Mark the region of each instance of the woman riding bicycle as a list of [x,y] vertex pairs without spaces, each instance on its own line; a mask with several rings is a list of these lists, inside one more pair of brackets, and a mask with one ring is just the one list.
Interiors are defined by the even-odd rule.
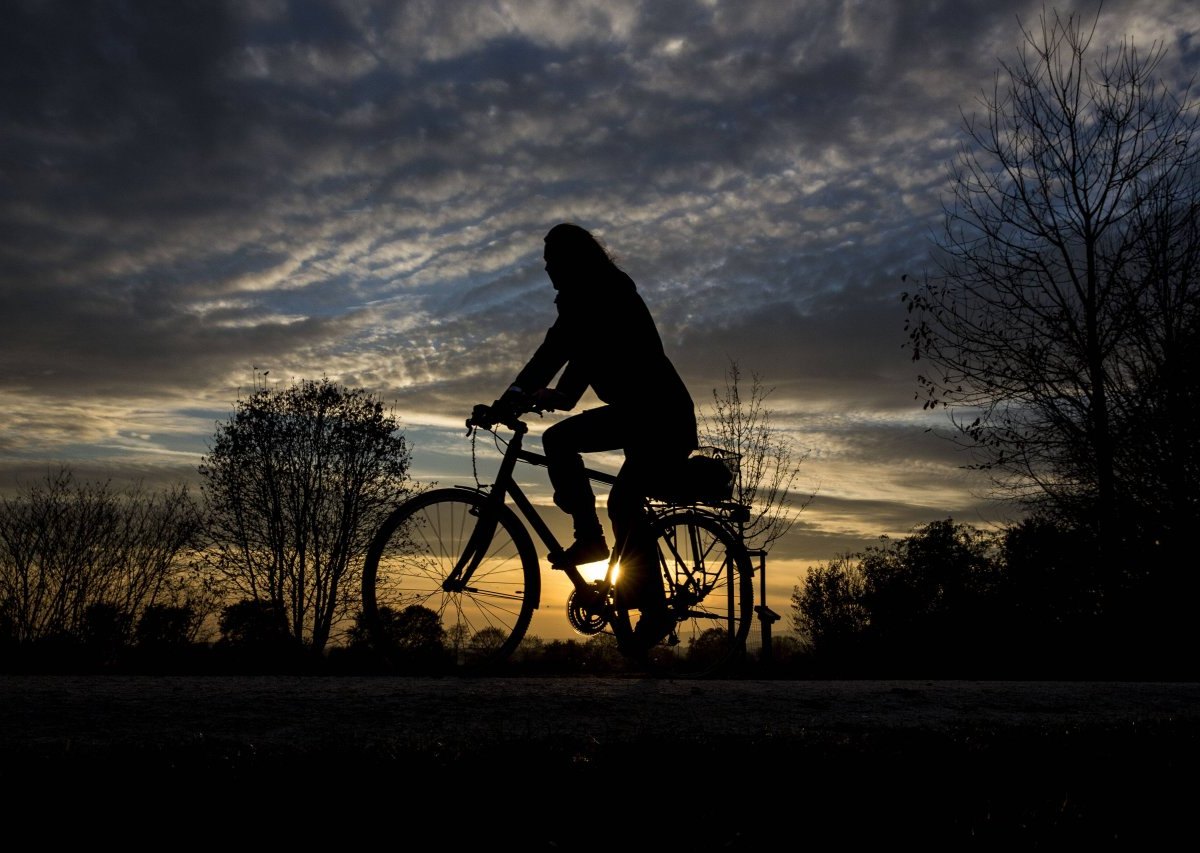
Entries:
[[[573,517],[574,543],[548,558],[558,567],[606,560],[611,555],[597,514],[594,496],[581,454],[622,449],[625,459],[608,497],[608,512],[621,561],[617,590],[619,605],[642,611],[635,635],[648,646],[660,641],[673,623],[667,613],[663,584],[658,572],[654,532],[646,520],[643,507],[646,496],[670,488],[698,443],[694,401],[666,354],[654,320],[632,281],[590,232],[570,222],[553,227],[544,239],[545,269],[555,289],[558,316],[535,353],[493,407],[519,414],[529,408],[571,411],[589,386],[606,405],[576,414],[548,427],[542,439],[556,505]],[[548,386],[561,369],[562,374],[554,388]]]

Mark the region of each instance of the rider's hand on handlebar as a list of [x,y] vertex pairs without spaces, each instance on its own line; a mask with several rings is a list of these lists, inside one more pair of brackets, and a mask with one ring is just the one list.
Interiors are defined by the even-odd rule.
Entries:
[[474,407],[471,415],[466,422],[468,433],[474,426],[489,429],[497,424],[514,425],[522,415],[528,412],[535,412],[539,414],[547,410],[567,407],[565,397],[559,392],[553,389],[541,389],[532,395],[527,394],[514,385],[490,405],[479,404]]
[[518,407],[511,404],[515,401],[501,397],[490,405],[478,404],[473,407],[472,414],[466,421],[468,435],[473,428],[478,427],[489,430],[497,424],[512,425],[529,408],[525,406]]
[[517,416],[530,409],[530,396],[521,389],[514,385],[509,387],[491,406],[494,411]]
[[484,404],[478,404],[473,407],[472,413],[466,422],[468,430],[477,426],[485,428],[489,428],[496,420],[492,413],[492,408]]

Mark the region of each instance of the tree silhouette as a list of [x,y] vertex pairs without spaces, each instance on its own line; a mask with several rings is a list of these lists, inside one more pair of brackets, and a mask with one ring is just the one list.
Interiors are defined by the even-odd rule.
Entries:
[[214,575],[228,595],[274,603],[293,638],[318,652],[325,648],[335,627],[359,607],[357,577],[369,538],[387,513],[408,494],[406,479],[411,453],[395,419],[375,397],[361,390],[346,389],[326,379],[300,382],[283,389],[262,388],[238,404],[234,416],[219,426],[210,452],[201,466],[211,542],[207,552]]
[[713,389],[713,407],[711,413],[699,412],[701,441],[738,455],[738,467],[734,498],[751,508],[750,517],[738,525],[748,548],[767,550],[792,527],[797,516],[812,498],[807,496],[797,504],[793,489],[799,476],[800,467],[808,453],[798,453],[788,439],[776,426],[773,411],[765,404],[773,389],[764,386],[758,373],[751,374],[750,388],[744,387],[740,365],[732,358],[727,369],[724,389]]
[[221,613],[219,623],[221,637],[220,642],[233,647],[257,648],[273,647],[292,644],[285,613],[276,602],[246,599],[224,607]]
[[942,661],[956,662],[964,648],[970,646],[978,656],[981,638],[986,637],[1000,570],[996,535],[947,519],[928,523],[897,542],[867,549],[859,565],[863,578],[862,604],[869,615],[866,632],[877,656],[902,666],[906,660],[924,660],[930,666]]
[[204,619],[194,607],[185,604],[179,605],[155,604],[145,609],[135,625],[133,635],[132,661],[142,669],[149,668],[162,672],[176,672],[189,669],[207,652],[207,645],[201,643]]
[[860,674],[923,676],[950,673],[962,677],[988,672],[1005,649],[997,643],[1022,630],[1002,608],[1003,563],[999,535],[946,519],[921,526],[902,540],[886,540],[859,553],[845,555],[811,570],[803,585],[793,589],[792,603],[795,626],[826,664],[857,667]]
[[446,644],[447,634],[436,612],[421,605],[410,605],[399,611],[387,606],[379,607],[377,632],[371,632],[360,615],[351,635],[352,644],[381,654],[390,667],[408,670],[426,670],[440,666],[449,660]]
[[121,643],[129,643],[131,627],[146,609],[159,603],[188,604],[204,610],[206,598],[191,572],[199,520],[196,507],[185,485],[152,492],[138,483],[120,491],[108,482],[81,482],[65,467],[11,496],[0,499],[0,624],[8,625],[15,647],[70,638],[82,644],[88,632],[107,631],[108,642],[117,642],[114,633],[120,625]]
[[90,605],[85,609],[82,630],[83,650],[89,664],[100,667],[116,663],[120,656],[132,644],[132,626],[130,616],[115,605],[103,602],[97,602]]
[[473,655],[485,658],[492,656],[504,643],[507,639],[507,634],[499,629],[492,627],[486,627],[472,635],[468,644],[469,652]]
[[691,641],[684,652],[690,667],[698,667],[702,668],[725,662],[729,654],[730,641],[728,631],[721,628],[707,628]]
[[155,604],[146,608],[138,620],[134,633],[134,642],[138,647],[149,650],[161,650],[180,649],[198,641],[202,625],[201,615],[193,607],[186,605],[175,605]]
[[1135,551],[1121,544],[1130,540],[1170,561],[1179,559],[1197,520],[1200,446],[1194,424],[1200,398],[1197,382],[1200,262],[1199,113],[1188,88],[1159,75],[1165,49],[1159,44],[1140,51],[1132,40],[1098,51],[1094,25],[1044,12],[1038,28],[1023,28],[1024,44],[1015,62],[1003,64],[994,91],[982,99],[982,114],[963,119],[968,141],[952,171],[953,198],[947,205],[934,270],[915,293],[906,294],[911,355],[929,366],[919,378],[927,407],[948,407],[959,439],[976,452],[976,465],[992,472],[999,493],[1087,528],[1098,538],[1111,576],[1126,571]]
[[225,665],[239,671],[288,672],[304,668],[316,658],[291,634],[284,609],[277,602],[247,598],[229,605],[222,609],[219,620],[220,637],[214,648]]
[[868,620],[868,613],[863,601],[864,579],[854,554],[846,554],[811,569],[806,573],[802,585],[794,588],[791,600],[794,628],[814,654],[834,662],[853,656],[862,643]]

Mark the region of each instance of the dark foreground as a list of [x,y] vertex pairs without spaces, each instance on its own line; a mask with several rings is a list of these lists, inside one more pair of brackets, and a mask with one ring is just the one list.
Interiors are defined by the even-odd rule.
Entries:
[[460,850],[593,850],[665,848],[731,850],[856,849],[865,843],[947,849],[1139,849],[1192,834],[1200,789],[1200,685],[1193,683],[694,681],[642,678],[488,679],[433,678],[0,676],[0,802],[11,836],[21,827],[53,840],[158,847],[324,845]]

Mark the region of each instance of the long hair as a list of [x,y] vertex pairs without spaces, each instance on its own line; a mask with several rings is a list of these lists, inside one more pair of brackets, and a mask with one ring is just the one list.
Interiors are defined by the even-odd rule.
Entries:
[[576,269],[598,271],[617,268],[614,258],[595,236],[580,226],[570,222],[564,222],[555,226],[546,234],[545,241],[548,246],[553,246],[570,265]]

